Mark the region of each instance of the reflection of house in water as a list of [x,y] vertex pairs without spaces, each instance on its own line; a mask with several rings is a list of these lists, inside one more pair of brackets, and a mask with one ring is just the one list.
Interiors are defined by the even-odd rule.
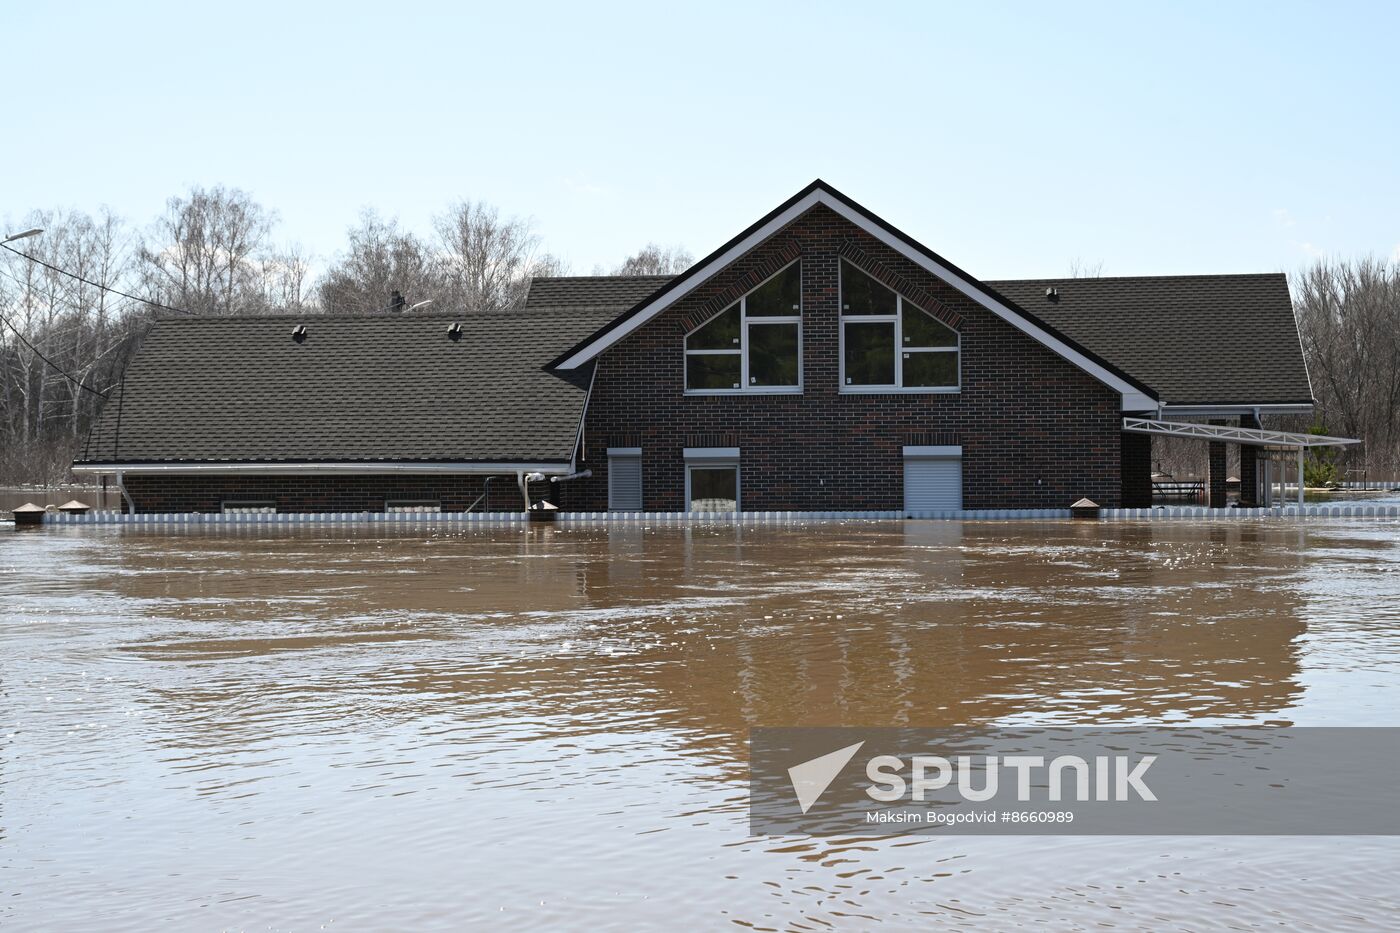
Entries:
[[157,598],[157,622],[134,634],[128,650],[148,659],[213,662],[251,658],[257,663],[184,665],[169,671],[155,694],[204,728],[215,718],[235,732],[243,721],[209,708],[296,703],[327,717],[440,717],[466,724],[524,714],[539,736],[636,730],[677,730],[687,751],[734,757],[752,725],[946,725],[997,722],[1052,724],[1274,719],[1298,699],[1296,638],[1306,629],[1289,575],[1300,567],[1300,549],[1274,546],[1289,530],[1261,525],[1012,524],[991,522],[824,527],[818,531],[695,526],[677,529],[518,530],[334,540],[310,534],[269,538],[202,535],[185,551],[164,535],[153,548],[122,547],[123,572],[108,583],[120,596]]

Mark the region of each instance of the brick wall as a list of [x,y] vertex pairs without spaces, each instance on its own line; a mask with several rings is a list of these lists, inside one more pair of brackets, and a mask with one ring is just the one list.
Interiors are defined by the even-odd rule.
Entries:
[[[481,476],[446,476],[393,474],[356,476],[316,475],[266,476],[127,474],[124,486],[139,512],[220,512],[225,501],[275,501],[279,512],[384,512],[386,500],[438,500],[444,511],[462,511],[482,494],[485,478]],[[492,480],[489,499],[476,509],[515,511],[524,508],[514,474]],[[532,500],[547,497],[553,492],[550,483],[531,483]]]
[[[960,444],[963,448],[963,507],[1064,507],[1084,495],[1109,508],[1120,504],[1120,403],[1116,393],[821,205],[807,213],[600,357],[587,417],[581,467],[592,468],[594,478],[569,484],[563,506],[598,511],[607,505],[607,446],[642,446],[645,509],[659,511],[684,509],[684,447],[740,446],[743,501],[745,510],[899,509],[903,504],[902,447],[907,444]],[[892,284],[959,329],[962,336],[962,391],[956,394],[839,394],[838,261],[843,251],[872,275]],[[804,392],[800,395],[684,396],[684,334],[795,256],[802,259]]]

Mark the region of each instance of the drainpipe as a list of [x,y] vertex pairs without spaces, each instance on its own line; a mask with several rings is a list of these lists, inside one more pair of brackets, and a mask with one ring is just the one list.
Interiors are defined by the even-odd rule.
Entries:
[[123,479],[123,473],[117,470],[114,475],[116,484],[128,508],[130,514],[135,514],[136,510],[135,506],[125,487]]
[[1304,461],[1305,448],[1300,446],[1298,452],[1298,504],[1300,508],[1304,506],[1304,478],[1305,474]]
[[524,471],[516,471],[517,481],[522,497],[524,504],[524,510],[528,512],[530,508],[530,504],[527,484]]

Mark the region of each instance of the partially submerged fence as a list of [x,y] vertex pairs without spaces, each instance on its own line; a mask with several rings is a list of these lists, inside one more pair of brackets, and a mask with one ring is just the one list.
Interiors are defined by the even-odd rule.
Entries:
[[[530,514],[522,512],[374,513],[253,513],[243,514],[155,513],[125,514],[113,511],[96,511],[83,514],[48,513],[45,523],[58,526],[122,525],[139,527],[249,525],[283,526],[340,525],[481,527],[523,525],[531,522]],[[553,523],[565,526],[595,524],[652,525],[729,524],[753,525],[835,521],[956,520],[968,521],[1070,520],[1070,509],[995,509],[987,510],[895,511],[835,511],[813,512],[789,511],[722,513],[650,512],[556,512]],[[1325,504],[1299,507],[1295,505],[1265,509],[1214,509],[1202,506],[1100,509],[1100,520],[1188,520],[1223,521],[1322,518],[1400,518],[1400,505]]]

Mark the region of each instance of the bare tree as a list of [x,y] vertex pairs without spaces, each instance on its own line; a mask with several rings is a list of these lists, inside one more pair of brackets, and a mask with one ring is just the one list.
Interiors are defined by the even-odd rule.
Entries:
[[1103,261],[1087,262],[1077,257],[1071,261],[1068,273],[1068,277],[1072,279],[1083,278],[1098,278],[1102,276]]
[[614,275],[674,275],[684,271],[693,264],[694,259],[691,253],[679,245],[665,248],[653,242],[649,242],[638,252],[628,257],[612,271]]
[[1317,401],[1316,423],[1326,432],[1364,439],[1362,451],[1348,450],[1344,466],[1377,475],[1394,475],[1400,471],[1400,266],[1372,257],[1350,262],[1319,260],[1293,277],[1294,303],[1303,347]]
[[241,190],[218,187],[207,189],[195,186],[187,196],[170,198],[165,214],[156,221],[139,253],[140,278],[146,294],[161,302],[199,314],[240,314],[266,310],[264,286],[259,275],[259,261],[263,258],[275,216]]
[[442,285],[447,303],[467,311],[491,311],[515,308],[524,303],[531,276],[555,273],[562,265],[556,258],[538,254],[540,240],[531,220],[512,217],[502,219],[497,208],[480,202],[460,201],[435,220],[441,250]]
[[38,263],[9,252],[0,253],[0,308],[8,324],[0,335],[0,398],[3,402],[3,417],[0,421],[0,478],[52,479],[65,474],[73,446],[82,439],[115,375],[116,364],[129,333],[130,303],[106,290],[123,283],[130,268],[129,237],[122,222],[105,210],[94,218],[85,214],[50,211],[30,214],[25,225],[45,228],[43,237],[26,241],[24,251]]
[[321,279],[318,289],[322,308],[329,313],[376,313],[389,309],[392,292],[399,291],[412,303],[428,299],[440,300],[445,297],[437,262],[426,245],[412,233],[401,231],[395,220],[382,220],[372,209],[362,212],[358,225],[348,232],[349,245],[347,250]]

